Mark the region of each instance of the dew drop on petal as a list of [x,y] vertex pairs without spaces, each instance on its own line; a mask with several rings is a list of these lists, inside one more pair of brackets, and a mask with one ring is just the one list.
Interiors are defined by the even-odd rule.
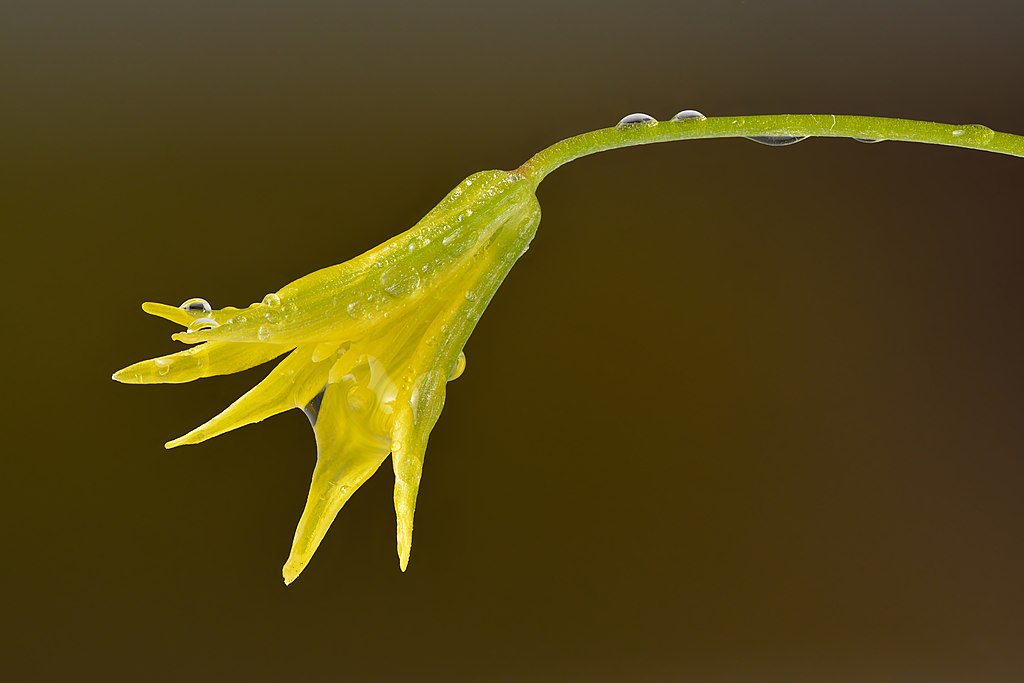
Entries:
[[864,138],[852,138],[854,141],[867,144],[872,144],[884,141],[880,139]]
[[407,295],[419,288],[420,284],[420,277],[413,269],[403,266],[394,265],[385,270],[381,275],[380,281],[385,291],[391,296],[397,298]]
[[777,147],[786,146],[800,142],[807,139],[807,136],[798,137],[792,136],[751,136],[746,139],[768,146]]
[[461,232],[461,228],[457,228],[450,232],[442,238],[442,245],[447,246],[448,245],[459,236]]
[[402,443],[399,441],[393,441],[391,449],[393,454],[399,451],[402,447]]
[[211,318],[205,317],[194,319],[187,328],[189,332],[195,332],[208,329],[213,329],[219,327],[219,323]]
[[262,303],[269,307],[279,307],[281,304],[281,300],[279,296],[275,293],[270,293],[265,296]]
[[257,333],[257,337],[259,341],[264,342],[268,341],[271,337],[272,333],[269,327],[265,326],[259,326]]
[[687,109],[679,112],[672,117],[671,121],[680,121],[693,119],[702,120],[708,118],[698,110]]
[[616,125],[616,127],[624,127],[641,125],[644,126],[651,126],[657,124],[657,120],[653,117],[644,113],[632,113],[622,118]]
[[157,374],[160,376],[165,376],[170,372],[171,361],[164,358],[159,358],[154,361],[154,363],[157,368]]
[[179,307],[183,310],[192,313],[208,313],[212,311],[211,305],[205,300],[201,298],[191,298],[182,303]]
[[310,422],[311,426],[315,427],[320,409],[327,386],[326,384],[315,397],[303,407],[303,411],[306,415]]
[[464,352],[460,352],[455,365],[448,377],[446,381],[450,382],[456,380],[464,373],[467,365],[467,360]]

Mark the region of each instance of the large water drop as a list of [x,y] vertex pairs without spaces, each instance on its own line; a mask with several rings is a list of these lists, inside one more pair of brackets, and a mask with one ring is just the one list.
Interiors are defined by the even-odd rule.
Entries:
[[211,318],[205,317],[194,319],[187,328],[189,332],[195,332],[219,327],[219,323]]
[[751,136],[746,139],[765,145],[775,147],[788,146],[806,140],[808,136],[797,137],[793,136]]
[[674,115],[671,120],[672,122],[695,119],[698,120],[703,120],[708,118],[698,110],[686,109],[688,110],[683,110]]
[[182,303],[179,308],[190,313],[208,313],[212,311],[212,307],[206,300],[196,297],[198,298],[191,298]]
[[640,126],[651,126],[657,124],[657,120],[653,117],[644,113],[632,113],[622,118],[616,125],[616,127]]
[[326,383],[324,386],[316,396],[307,403],[303,410],[310,422],[311,426],[315,427],[320,409],[327,386]]
[[461,377],[465,370],[467,365],[467,360],[464,352],[460,352],[455,365],[448,377],[446,381],[450,382],[456,380]]

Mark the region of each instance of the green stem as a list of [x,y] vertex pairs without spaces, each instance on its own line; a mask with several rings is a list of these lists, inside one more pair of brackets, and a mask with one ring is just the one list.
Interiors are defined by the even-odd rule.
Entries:
[[537,185],[550,173],[564,164],[581,157],[600,152],[630,146],[689,139],[743,137],[831,137],[897,141],[944,145],[1024,157],[1024,136],[997,132],[977,124],[954,125],[901,119],[824,114],[777,115],[722,117],[624,125],[592,131],[563,140],[539,152],[520,167],[519,171],[534,180]]

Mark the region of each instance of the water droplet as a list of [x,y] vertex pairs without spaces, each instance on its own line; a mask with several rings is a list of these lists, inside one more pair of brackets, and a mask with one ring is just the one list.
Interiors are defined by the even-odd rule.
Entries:
[[399,441],[393,441],[392,446],[392,453],[395,453],[402,449],[402,443]]
[[364,386],[356,385],[349,389],[347,396],[348,407],[355,412],[366,412],[372,409],[374,405],[376,397],[373,391]]
[[191,298],[182,303],[179,307],[181,309],[191,313],[207,313],[212,311],[211,305],[205,300],[201,298]]
[[242,324],[247,322],[247,317],[244,315],[239,315],[228,322]]
[[219,327],[219,323],[211,318],[205,317],[194,319],[187,328],[189,332],[195,332],[208,329],[213,329]]
[[477,297],[476,293],[472,290],[466,290],[464,296],[467,301],[472,301],[476,299]]
[[870,144],[878,143],[883,141],[882,139],[864,138],[857,138],[853,138],[853,140],[861,143]]
[[397,298],[411,293],[419,287],[420,283],[420,277],[413,269],[402,266],[394,265],[384,271],[381,275],[381,283],[385,291],[393,297]]
[[157,358],[154,362],[157,368],[157,374],[160,376],[167,376],[170,370],[171,361],[164,358]]
[[446,246],[448,245],[459,236],[461,232],[461,228],[457,228],[446,235],[442,239],[442,244]]
[[455,365],[448,377],[446,381],[450,382],[456,380],[464,373],[467,365],[467,360],[464,352],[460,352]]
[[281,304],[281,300],[279,296],[275,293],[269,293],[263,300],[263,304],[269,307],[279,307]]
[[653,117],[644,113],[632,113],[622,118],[616,125],[616,127],[622,127],[639,125],[648,126],[657,125],[657,120]]
[[951,132],[958,142],[970,145],[982,145],[986,144],[994,137],[995,133],[993,130],[985,126],[977,124],[968,124]]
[[349,316],[353,318],[359,318],[361,313],[360,306],[359,302],[352,302],[346,305],[346,310]]
[[326,383],[324,386],[316,396],[307,403],[303,410],[310,422],[311,426],[315,427],[320,409],[327,386]]
[[706,116],[697,110],[688,109],[679,112],[672,117],[671,121],[680,121],[693,119],[702,120],[706,119]]
[[777,147],[790,145],[807,139],[807,136],[800,137],[788,136],[751,136],[746,139],[769,146]]
[[257,335],[259,341],[264,342],[268,341],[271,337],[272,333],[269,327],[265,326],[261,326],[258,328]]

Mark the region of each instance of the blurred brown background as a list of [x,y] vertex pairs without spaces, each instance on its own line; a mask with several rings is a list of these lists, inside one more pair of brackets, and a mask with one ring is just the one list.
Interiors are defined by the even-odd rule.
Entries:
[[0,107],[6,314],[2,657],[14,680],[277,681],[1007,681],[1024,679],[1024,285],[1021,160],[945,148],[825,140],[777,150],[735,139],[619,151],[573,164],[551,177],[538,192],[546,215],[532,248],[509,277],[467,348],[469,371],[455,384],[429,450],[409,573],[397,569],[389,463],[345,508],[307,572],[287,590],[279,578],[314,463],[313,435],[298,411],[190,448],[166,453],[161,444],[208,418],[258,380],[264,370],[178,387],[126,387],[109,381],[113,369],[172,350],[171,325],[141,314],[139,302],[206,297],[216,305],[244,305],[305,272],[350,258],[411,225],[463,177],[482,168],[512,168],[550,142],[642,110],[663,119],[686,107],[713,115],[835,111],[974,123],[1024,134],[1024,5],[1013,0],[964,3],[677,2],[11,2],[0,4]]

